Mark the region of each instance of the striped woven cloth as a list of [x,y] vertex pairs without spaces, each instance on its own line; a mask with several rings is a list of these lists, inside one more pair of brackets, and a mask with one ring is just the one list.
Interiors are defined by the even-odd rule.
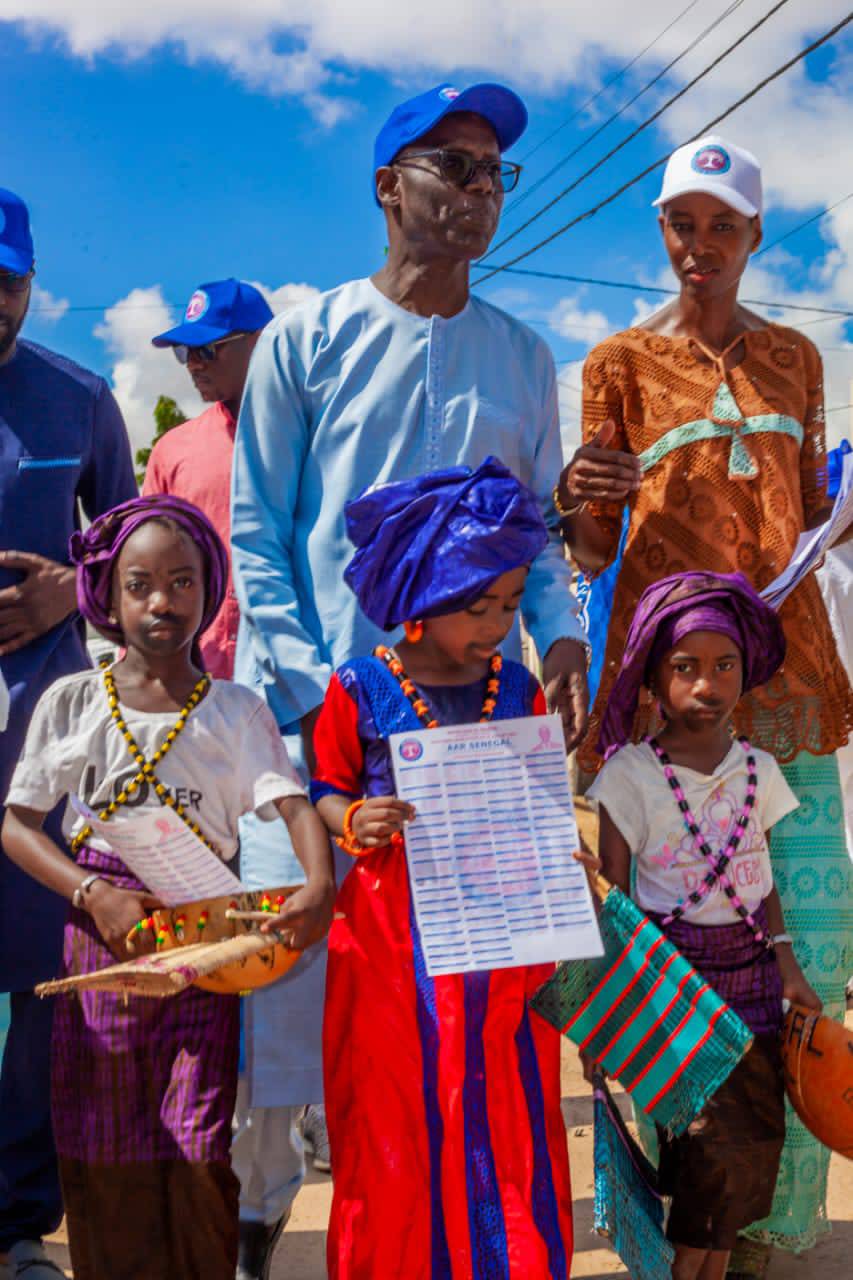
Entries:
[[722,1084],[753,1042],[751,1032],[694,968],[625,894],[612,887],[600,907],[599,921],[605,953],[601,959],[563,963],[532,999],[533,1008],[622,1084],[642,1110],[674,1136],[684,1132],[712,1094]]

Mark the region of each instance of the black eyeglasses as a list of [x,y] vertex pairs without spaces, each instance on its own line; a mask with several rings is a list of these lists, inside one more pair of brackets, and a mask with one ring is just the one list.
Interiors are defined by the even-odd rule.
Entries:
[[198,346],[189,346],[185,344],[175,344],[172,349],[176,358],[181,365],[186,365],[191,354],[198,357],[206,363],[211,363],[216,360],[218,351],[221,346],[245,337],[245,333],[241,332],[226,336],[214,342]]
[[13,294],[21,294],[28,288],[32,279],[34,273],[33,271],[23,274],[0,270],[0,291]]
[[406,153],[392,163],[402,167],[412,160],[418,158],[429,158],[435,160],[441,177],[452,185],[462,188],[468,186],[478,172],[487,174],[495,191],[512,192],[517,185],[522,171],[521,165],[501,160],[478,160],[466,152],[443,148],[435,148]]

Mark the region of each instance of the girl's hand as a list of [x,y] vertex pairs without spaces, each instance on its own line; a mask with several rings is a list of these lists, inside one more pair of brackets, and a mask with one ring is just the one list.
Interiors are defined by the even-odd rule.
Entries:
[[261,933],[279,932],[287,936],[287,945],[293,950],[301,950],[321,940],[328,932],[331,923],[336,892],[335,880],[316,877],[311,879],[287,899],[280,912],[266,917],[260,928]]
[[578,1055],[582,1066],[583,1074],[585,1081],[590,1084],[594,1084],[594,1075],[596,1071],[600,1072],[602,1075],[606,1075],[603,1067],[590,1056],[582,1050],[578,1050]]
[[392,796],[367,798],[352,817],[352,831],[361,845],[368,848],[377,847],[387,844],[392,836],[401,832],[405,822],[413,820],[416,816],[414,807]]
[[823,1007],[822,1002],[805,977],[789,945],[781,944],[777,948],[777,958],[783,982],[783,998],[789,1001],[820,1013]]
[[574,853],[573,857],[584,866],[588,873],[593,874],[601,871],[602,864],[600,858],[590,850],[586,846],[582,844],[580,849]]
[[144,891],[121,890],[104,880],[98,880],[91,887],[85,898],[86,907],[104,941],[119,961],[127,960],[130,952],[126,942],[127,935],[141,919],[153,909],[162,905],[159,899]]

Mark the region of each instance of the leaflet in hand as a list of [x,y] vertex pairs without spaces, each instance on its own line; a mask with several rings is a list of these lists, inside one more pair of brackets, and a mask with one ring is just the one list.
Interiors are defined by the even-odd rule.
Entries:
[[221,859],[200,840],[170,808],[137,810],[130,816],[117,816],[103,822],[75,795],[73,804],[91,826],[94,834],[115,852],[153,895],[169,907],[206,898],[244,892],[241,882]]
[[853,452],[844,456],[840,486],[829,520],[817,528],[800,535],[790,562],[783,572],[761,592],[762,597],[776,610],[808,574],[818,567],[824,555],[844,534],[853,522]]
[[8,688],[2,673],[0,672],[0,732],[7,728],[10,700]]
[[573,857],[579,846],[560,719],[552,716],[515,719],[493,723],[455,726],[390,735],[397,796],[415,806],[418,817],[406,827],[405,844],[418,928],[429,976],[599,956],[603,950],[585,870]]

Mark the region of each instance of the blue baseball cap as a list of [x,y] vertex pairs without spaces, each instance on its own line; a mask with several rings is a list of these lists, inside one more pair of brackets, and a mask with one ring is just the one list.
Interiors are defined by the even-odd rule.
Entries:
[[460,90],[449,84],[442,84],[404,102],[394,109],[377,136],[374,148],[374,171],[391,163],[400,150],[423,136],[450,113],[469,112],[483,117],[494,129],[501,153],[505,151],[521,137],[528,123],[527,109],[518,95],[503,85],[483,83]]
[[34,250],[27,207],[18,196],[9,190],[0,188],[0,269],[24,275],[31,271],[34,263]]
[[191,295],[181,324],[153,338],[152,343],[156,348],[179,344],[194,347],[206,345],[236,332],[253,332],[262,328],[273,318],[273,312],[263,295],[252,285],[234,278],[202,284]]

